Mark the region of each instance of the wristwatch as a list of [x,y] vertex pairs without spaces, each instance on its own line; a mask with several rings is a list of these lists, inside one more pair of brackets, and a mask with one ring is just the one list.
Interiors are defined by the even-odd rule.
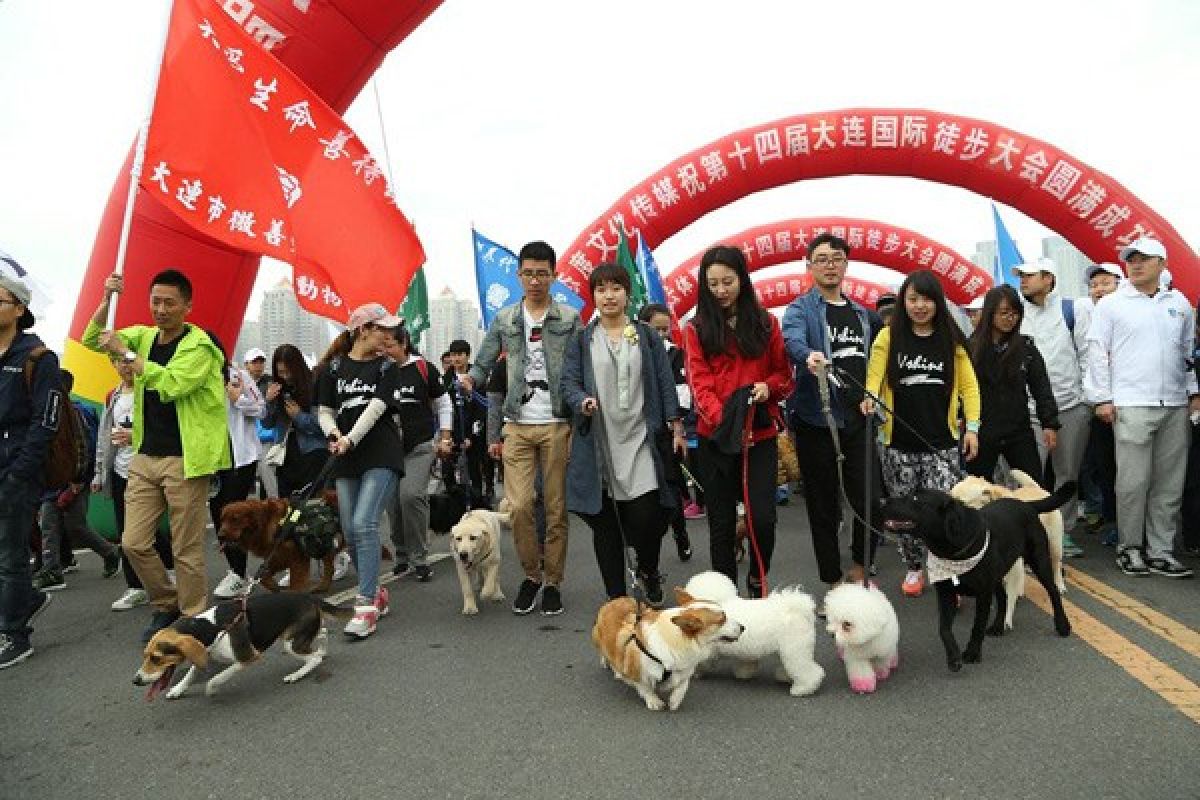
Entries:
[[131,350],[129,350],[124,353],[122,357],[125,362],[131,364],[135,362],[138,357],[138,354]]

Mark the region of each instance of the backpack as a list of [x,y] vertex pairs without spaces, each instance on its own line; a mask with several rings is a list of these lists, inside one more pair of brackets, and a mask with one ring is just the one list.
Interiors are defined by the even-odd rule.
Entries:
[[[59,489],[81,481],[86,477],[91,462],[84,424],[80,415],[60,389],[51,394],[50,402],[57,405],[48,410],[48,415],[58,418],[58,425],[48,447],[42,473],[45,489]],[[27,391],[32,399],[33,376],[37,363],[49,350],[44,346],[38,346],[31,351],[24,365],[24,374]]]

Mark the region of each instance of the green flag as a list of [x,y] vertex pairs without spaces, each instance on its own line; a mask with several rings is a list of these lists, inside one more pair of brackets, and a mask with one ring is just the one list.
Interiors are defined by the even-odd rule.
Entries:
[[414,345],[419,349],[421,336],[430,326],[428,293],[423,266],[416,272],[411,280],[399,313],[404,319]]
[[626,271],[630,278],[632,290],[629,299],[628,312],[631,319],[635,319],[637,314],[648,301],[646,288],[640,272],[637,266],[626,236],[622,227],[619,236],[619,242],[616,263]]

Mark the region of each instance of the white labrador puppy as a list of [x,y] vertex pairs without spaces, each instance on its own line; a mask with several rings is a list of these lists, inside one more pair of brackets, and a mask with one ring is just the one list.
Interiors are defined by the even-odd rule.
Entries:
[[477,582],[481,583],[480,596],[484,599],[502,603],[505,598],[499,586],[499,575],[501,563],[501,541],[503,530],[511,524],[510,514],[481,509],[467,512],[450,531],[452,555],[455,563],[463,595],[462,615],[473,615],[479,612],[475,595],[475,586]]

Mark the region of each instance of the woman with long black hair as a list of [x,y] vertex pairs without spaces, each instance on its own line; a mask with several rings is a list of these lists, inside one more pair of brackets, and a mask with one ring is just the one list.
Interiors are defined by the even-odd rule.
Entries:
[[968,344],[979,385],[982,409],[978,456],[966,466],[970,473],[991,480],[999,457],[1003,456],[1009,467],[1022,470],[1040,484],[1043,480],[1041,462],[1028,411],[1028,395],[1032,396],[1048,450],[1054,449],[1059,426],[1057,406],[1044,361],[1032,338],[1019,334],[1024,306],[1017,291],[1012,286],[1002,285],[989,290],[984,297],[979,323]]
[[[750,281],[745,256],[738,247],[719,245],[704,252],[699,270],[697,313],[684,332],[684,349],[687,356],[686,369],[696,409],[699,446],[708,511],[711,567],[737,582],[736,545],[737,505],[743,498],[743,462],[745,458],[749,491],[749,519],[758,548],[752,547],[747,589],[753,597],[762,593],[761,579],[769,570],[775,543],[776,512],[775,483],[778,451],[776,438],[784,426],[780,405],[793,390],[794,381],[779,322],[761,306]],[[750,416],[750,440],[747,446],[739,420],[744,413]]]
[[287,498],[313,480],[329,457],[328,447],[317,418],[313,373],[299,349],[289,343],[277,347],[272,356],[272,379],[266,391],[267,412],[262,425],[267,428],[281,428],[283,432],[284,461],[275,468],[280,497]]
[[[960,460],[972,461],[977,455],[980,411],[978,383],[960,330],[949,313],[942,285],[932,271],[922,270],[910,274],[899,289],[899,298],[888,326],[881,331],[873,344],[867,370],[867,389],[886,405],[881,436],[883,447],[881,463],[885,488],[890,496],[904,496],[921,487],[949,491],[964,475]],[[923,545],[912,536],[901,536],[901,552],[908,569],[901,589],[907,596],[920,596],[925,586]],[[862,404],[863,415],[874,413],[876,407],[869,394]],[[966,431],[959,442],[959,411],[966,418]]]

